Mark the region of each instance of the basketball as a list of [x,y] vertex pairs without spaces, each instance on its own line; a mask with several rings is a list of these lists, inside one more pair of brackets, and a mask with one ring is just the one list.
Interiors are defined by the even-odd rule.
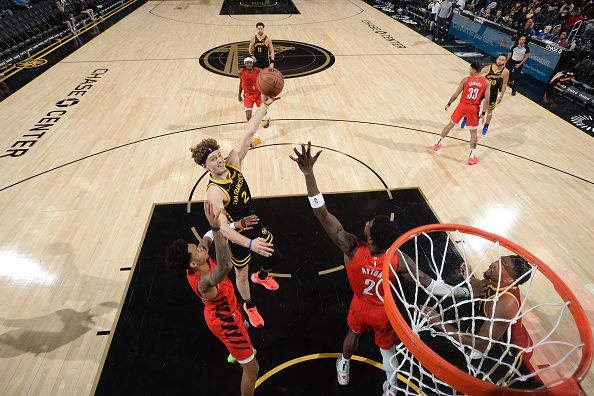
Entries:
[[270,97],[274,97],[280,94],[284,86],[284,78],[282,74],[278,69],[274,69],[271,71],[267,68],[260,71],[257,78],[256,84],[259,91],[263,94]]

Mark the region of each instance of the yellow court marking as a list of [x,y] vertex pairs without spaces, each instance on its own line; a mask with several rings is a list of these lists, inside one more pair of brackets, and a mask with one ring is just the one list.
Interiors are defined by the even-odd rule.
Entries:
[[[328,358],[336,359],[342,354],[338,353],[318,353],[303,356],[290,360],[277,366],[266,373],[256,381],[255,388],[256,389],[268,379],[277,373],[289,367],[307,361]],[[380,363],[364,357],[353,355],[351,360],[354,360],[369,364],[383,371],[384,371],[384,366]],[[416,385],[410,382],[408,378],[406,378],[400,374],[397,374],[397,379],[408,385],[411,388],[418,394],[420,390]]]
[[319,275],[323,275],[331,273],[344,269],[346,267],[343,265],[341,265],[330,269],[324,270],[318,272]]
[[272,273],[271,271],[270,275],[274,277],[285,278],[291,278],[292,276],[291,274],[279,273]]
[[199,243],[203,240],[202,239],[199,234],[195,228],[196,227],[191,227],[191,230],[198,241]]

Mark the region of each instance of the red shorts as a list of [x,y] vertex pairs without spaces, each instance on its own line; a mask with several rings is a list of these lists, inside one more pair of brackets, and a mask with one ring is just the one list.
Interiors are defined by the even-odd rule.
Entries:
[[240,363],[248,363],[253,357],[253,347],[246,328],[243,321],[243,317],[240,311],[236,310],[232,315],[226,315],[218,314],[213,311],[205,311],[204,315],[207,325],[213,334],[222,341],[229,352]]
[[253,108],[254,102],[259,108],[261,105],[261,96],[260,92],[254,92],[256,93],[247,94],[249,93],[244,93],[244,106],[245,110],[250,110]]
[[479,123],[479,105],[470,104],[464,103],[459,103],[451,117],[451,121],[457,125],[464,116],[467,120],[466,127],[478,127]]
[[391,325],[384,307],[363,302],[355,296],[352,300],[349,311],[347,321],[348,325],[353,332],[360,334],[369,331],[374,331],[374,340],[377,346],[383,349],[388,349],[395,345],[398,338]]

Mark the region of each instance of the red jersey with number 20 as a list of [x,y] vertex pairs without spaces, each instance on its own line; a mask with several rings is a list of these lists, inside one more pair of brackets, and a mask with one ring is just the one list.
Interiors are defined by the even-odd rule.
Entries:
[[[376,285],[382,277],[382,272],[385,259],[385,254],[375,257],[371,252],[369,246],[365,243],[360,243],[351,262],[346,265],[347,273],[350,285],[353,292],[360,300],[373,305],[383,305],[383,303],[376,294]],[[397,252],[392,261],[392,269],[396,273],[398,262]],[[383,285],[379,285],[380,294],[383,295]],[[395,280],[394,274],[391,271],[390,279]]]
[[466,81],[463,87],[462,97],[459,103],[463,103],[475,105],[480,105],[487,87],[488,82],[486,78],[482,76],[469,76]]

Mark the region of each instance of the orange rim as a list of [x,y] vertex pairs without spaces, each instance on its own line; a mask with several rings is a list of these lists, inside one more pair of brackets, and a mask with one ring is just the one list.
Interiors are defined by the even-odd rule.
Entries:
[[[498,242],[502,246],[517,254],[532,263],[538,265],[538,270],[544,274],[554,285],[556,291],[565,301],[570,300],[569,309],[576,322],[581,339],[584,344],[581,361],[573,375],[562,382],[548,387],[536,390],[527,390],[502,387],[476,378],[461,370],[444,359],[423,342],[412,330],[398,309],[390,288],[390,282],[383,282],[385,301],[385,308],[392,326],[402,342],[428,371],[457,390],[466,394],[545,395],[578,394],[582,393],[579,383],[587,374],[590,368],[594,353],[591,328],[585,313],[579,301],[560,277],[539,259],[522,247],[502,237],[471,226],[456,224],[432,224],[415,228],[400,236],[392,245],[387,253],[386,262],[390,263],[398,248],[411,239],[423,233],[454,231],[458,230],[463,233],[482,237],[493,242]],[[383,279],[390,279],[390,266],[383,266]]]

